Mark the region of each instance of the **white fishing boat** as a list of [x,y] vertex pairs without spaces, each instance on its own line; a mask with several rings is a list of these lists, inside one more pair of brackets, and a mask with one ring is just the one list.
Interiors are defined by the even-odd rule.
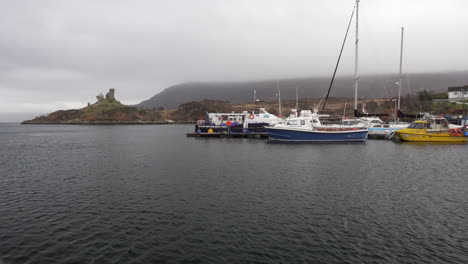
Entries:
[[[361,123],[348,122],[342,117],[334,119],[328,115],[318,114],[317,109],[313,113],[309,110],[303,110],[297,117],[297,109],[295,113],[283,123],[272,126],[266,127],[269,141],[273,142],[277,141],[282,142],[361,142],[367,140],[368,128]],[[338,67],[354,13],[356,10],[356,70],[357,68],[357,51],[358,39],[357,35],[358,29],[358,14],[359,0],[357,0],[351,16],[338,59],[323,106],[322,111],[324,110]]]
[[245,111],[238,113],[233,112],[229,113],[205,113],[205,116],[203,120],[198,120],[194,131],[201,133],[212,132],[222,132],[237,133],[264,132],[264,127],[274,125],[280,123],[282,119],[270,113],[264,108],[258,108],[251,111],[252,112]]
[[[363,141],[367,140],[368,128],[361,122],[357,122],[345,119],[342,117],[334,118],[328,115],[318,114],[318,111],[303,110],[298,117],[297,110],[295,110],[294,114],[283,123],[272,126],[266,127],[268,134],[269,141],[296,142],[342,142]],[[351,16],[341,48],[332,78],[323,104],[322,111],[325,109],[326,103],[332,87],[346,40],[355,10],[356,12],[356,73],[357,71],[358,20],[359,0],[357,0]]]
[[332,116],[314,113],[309,110],[303,110],[298,117],[290,117],[283,123],[278,124],[265,128],[268,133],[269,142],[361,142],[366,140],[368,132],[367,128],[352,127],[341,124],[341,118],[335,119],[338,123],[329,123],[333,118]]

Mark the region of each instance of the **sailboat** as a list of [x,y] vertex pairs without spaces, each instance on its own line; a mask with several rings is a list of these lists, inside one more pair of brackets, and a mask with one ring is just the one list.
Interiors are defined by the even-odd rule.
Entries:
[[400,129],[406,128],[409,124],[405,122],[399,122],[398,117],[398,113],[400,113],[401,92],[402,82],[403,77],[402,74],[403,48],[404,29],[402,26],[401,31],[400,59],[399,70],[398,93],[398,98],[396,99],[395,112],[395,122],[390,124],[384,122],[377,116],[368,117],[368,115],[364,109],[363,113],[359,113],[356,109],[357,109],[357,85],[358,79],[356,73],[355,86],[355,116],[360,118],[361,122],[367,123],[369,130],[369,138],[386,138],[394,132]]
[[[341,117],[337,120],[328,115],[318,114],[318,110],[316,108],[314,112],[307,110],[302,110],[299,116],[295,115],[287,119],[285,123],[278,124],[265,128],[270,142],[280,141],[281,142],[362,142],[367,140],[368,131],[367,127],[348,126],[343,124],[343,121]],[[338,61],[329,89],[330,90],[336,71],[343,48],[355,10],[356,10],[356,37],[357,39],[358,21],[358,16],[359,0],[356,0],[356,6],[353,10]],[[357,40],[356,42],[356,53],[357,51]]]

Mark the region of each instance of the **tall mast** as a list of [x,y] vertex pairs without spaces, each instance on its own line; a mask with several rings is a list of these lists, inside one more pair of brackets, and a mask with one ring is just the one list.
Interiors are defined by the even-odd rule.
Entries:
[[296,84],[296,104],[295,107],[297,111],[298,108],[298,87]]
[[279,116],[283,117],[282,116],[282,112],[281,101],[281,97],[279,85],[279,81],[277,81],[277,85],[278,97],[278,102],[279,112]]
[[358,37],[359,29],[359,4],[360,0],[356,0],[356,31],[355,50],[355,95],[355,101],[354,108],[356,113],[357,109],[357,105],[358,89],[358,78],[359,80],[358,73],[358,51],[359,35]]
[[398,100],[398,110],[400,110],[400,99],[401,95],[402,79],[402,68],[403,50],[403,45],[404,29],[405,28],[401,27],[401,39],[400,56],[400,60],[399,75],[399,79]]
[[465,86],[462,86],[461,91],[462,89],[462,114],[464,118],[465,116],[465,101],[464,97],[465,89],[464,90]]

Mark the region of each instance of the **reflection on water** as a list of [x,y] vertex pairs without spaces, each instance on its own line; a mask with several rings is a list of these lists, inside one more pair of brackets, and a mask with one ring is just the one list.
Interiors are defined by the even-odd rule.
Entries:
[[455,145],[464,145],[467,143],[465,142],[417,142],[403,141],[399,141],[395,143],[405,144],[418,145],[424,146],[437,145],[448,145],[446,146]]

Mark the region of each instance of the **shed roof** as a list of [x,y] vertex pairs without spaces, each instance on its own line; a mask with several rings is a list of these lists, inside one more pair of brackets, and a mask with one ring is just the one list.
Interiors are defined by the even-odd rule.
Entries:
[[464,85],[466,86],[454,87],[448,87],[448,92],[460,91],[464,90],[462,91],[468,91],[468,85]]

